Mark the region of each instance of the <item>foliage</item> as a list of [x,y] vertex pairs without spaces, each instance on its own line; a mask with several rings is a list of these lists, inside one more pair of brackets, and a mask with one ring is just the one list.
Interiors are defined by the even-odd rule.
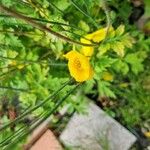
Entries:
[[[4,125],[8,122],[13,120],[25,111],[35,107],[39,105],[39,107],[23,118],[28,120],[28,117],[37,118],[42,118],[43,113],[47,113],[54,109],[59,103],[60,98],[66,100],[51,114],[53,116],[65,107],[70,114],[75,111],[84,112],[85,100],[85,95],[98,95],[98,100],[107,97],[115,103],[117,103],[117,107],[113,108],[109,107],[104,109],[115,116],[120,115],[120,122],[129,126],[133,126],[139,124],[142,126],[143,120],[146,121],[150,116],[149,108],[150,104],[149,85],[149,69],[150,39],[145,36],[135,25],[129,25],[129,19],[132,9],[130,2],[125,0],[120,3],[119,0],[110,0],[106,1],[100,0],[91,1],[79,0],[59,0],[59,2],[56,0],[51,1],[47,0],[22,0],[18,2],[18,0],[1,0],[0,4],[15,12],[28,17],[28,19],[13,17],[0,9],[0,67],[1,71],[0,76],[0,98],[0,110],[1,124]],[[66,83],[70,78],[67,63],[64,57],[65,54],[75,49],[84,55],[88,63],[90,62],[94,70],[94,75],[93,79],[87,81],[74,92],[70,92],[77,83],[74,81]],[[3,139],[12,135],[13,131],[18,129],[23,126],[27,126],[22,119],[14,128],[8,128],[2,133],[0,138]],[[9,111],[15,109],[13,119],[9,115]],[[49,100],[50,95],[58,91],[56,96]],[[66,85],[64,89],[59,91],[62,85]],[[87,48],[89,56],[85,54]],[[46,103],[40,104],[46,100]],[[30,124],[34,123],[33,119]]]

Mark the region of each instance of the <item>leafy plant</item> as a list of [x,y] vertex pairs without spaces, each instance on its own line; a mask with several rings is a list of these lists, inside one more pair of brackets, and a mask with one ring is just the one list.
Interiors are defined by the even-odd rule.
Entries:
[[[1,0],[0,5],[0,72],[0,113],[1,123],[0,131],[3,142],[0,142],[0,146],[4,149],[8,149],[12,145],[18,142],[18,139],[25,137],[30,132],[50,116],[54,118],[55,114],[60,112],[62,108],[67,107],[68,113],[76,112],[85,112],[84,107],[86,104],[84,100],[86,95],[95,95],[100,100],[104,97],[117,103],[117,107],[113,106],[104,109],[114,116],[121,115],[120,122],[132,126],[139,124],[142,126],[142,117],[146,121],[149,117],[149,96],[147,83],[149,74],[149,54],[150,40],[133,25],[129,25],[129,17],[132,11],[131,5],[129,1],[123,0],[120,4],[119,0],[110,1],[98,0],[92,1],[78,0],[60,0],[59,2],[56,0],[51,1],[45,0],[12,0]],[[67,56],[71,51],[77,55],[71,55],[67,57],[69,64],[69,68],[64,56]],[[10,118],[9,111],[13,112],[14,116]],[[29,123],[24,123],[28,118],[32,118]],[[19,147],[15,146],[16,150]],[[70,73],[73,78],[70,77]]]

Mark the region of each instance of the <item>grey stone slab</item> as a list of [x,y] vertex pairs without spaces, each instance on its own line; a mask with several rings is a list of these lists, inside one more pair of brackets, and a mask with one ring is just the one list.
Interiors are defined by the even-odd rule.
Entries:
[[87,114],[77,114],[76,112],[69,122],[66,128],[62,133],[60,137],[60,139],[68,148],[69,146],[71,150],[128,150],[131,146],[136,140],[135,136],[132,134],[115,120],[109,116],[102,110],[96,105],[92,103],[91,102],[87,108]]

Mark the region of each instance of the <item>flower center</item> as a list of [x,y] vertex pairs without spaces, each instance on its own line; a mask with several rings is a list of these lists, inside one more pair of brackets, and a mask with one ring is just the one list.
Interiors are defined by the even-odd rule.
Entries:
[[81,68],[81,64],[78,58],[77,57],[74,61],[74,63],[76,67],[77,68]]

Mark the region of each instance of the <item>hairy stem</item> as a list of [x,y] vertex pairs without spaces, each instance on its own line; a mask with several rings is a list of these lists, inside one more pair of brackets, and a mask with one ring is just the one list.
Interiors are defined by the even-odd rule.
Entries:
[[20,121],[22,119],[29,114],[43,105],[48,101],[56,96],[63,88],[69,84],[72,80],[70,80],[65,83],[56,91],[51,95],[44,100],[40,102],[40,103],[36,105],[32,108],[28,110],[24,113],[18,117],[14,120],[9,122],[3,126],[1,128],[0,126],[0,131],[4,130],[5,129],[11,125],[16,123]]
[[18,19],[20,19],[28,23],[34,27],[35,27],[43,31],[49,32],[50,33],[61,39],[62,39],[70,43],[72,43],[85,46],[97,46],[94,44],[85,44],[78,41],[76,41],[65,36],[60,34],[59,33],[52,30],[44,25],[41,24],[21,14],[6,7],[1,4],[0,5],[0,11],[7,14],[8,15],[9,15]]

